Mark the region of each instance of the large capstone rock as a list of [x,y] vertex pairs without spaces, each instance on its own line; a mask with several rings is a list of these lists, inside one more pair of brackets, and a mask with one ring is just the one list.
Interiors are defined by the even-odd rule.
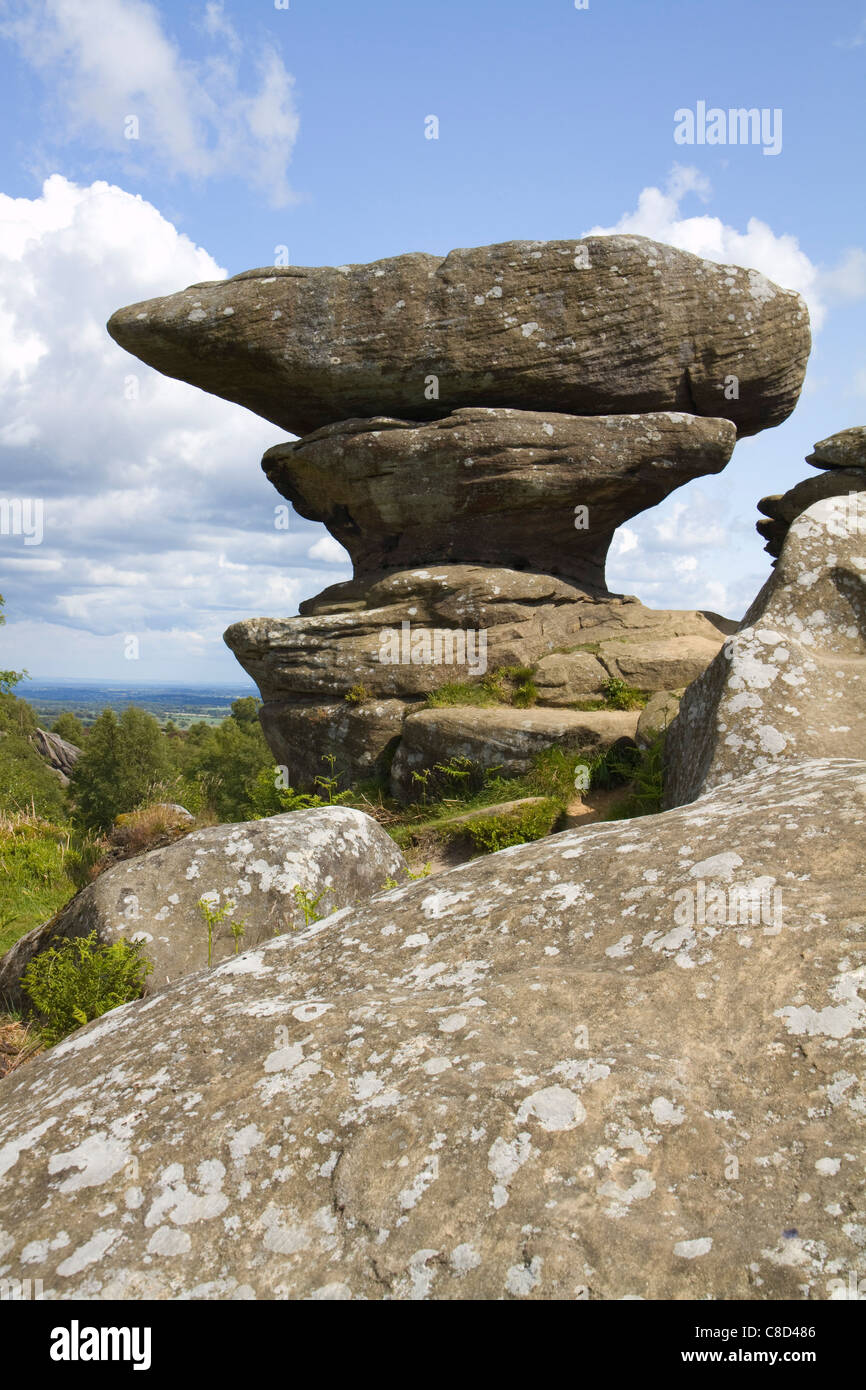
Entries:
[[696,476],[719,472],[728,462],[736,440],[736,427],[728,420],[673,413],[586,418],[534,411],[465,409],[425,425],[384,418],[346,421],[266,452],[262,463],[269,479],[303,517],[322,522],[351,555],[356,578],[382,570],[443,563],[490,565],[567,576],[589,590],[605,592],[604,562],[616,528]]
[[866,492],[816,501],[792,523],[774,571],[745,616],[737,634],[728,640],[714,661],[686,692],[666,740],[664,805],[677,806],[691,801],[701,793],[792,758],[852,756],[866,758]]
[[731,419],[743,436],[779,423],[790,414],[799,396],[810,346],[808,311],[800,295],[777,287],[756,271],[718,264],[642,237],[620,235],[572,241],[515,242],[452,252],[445,258],[420,253],[340,268],[268,267],[120,309],[109,320],[108,331],[120,345],[161,372],[236,402],[300,436],[348,418],[386,415],[407,420],[436,419],[457,408],[475,405],[593,415],[674,410]]
[[[26,934],[0,960],[0,997],[20,1007],[30,1002],[20,989],[20,977],[33,957],[62,938],[85,936],[95,929],[99,940],[109,944],[121,938],[144,941],[144,953],[155,967],[146,984],[148,994],[200,968],[208,962],[208,926],[199,901],[207,900],[213,912],[225,911],[212,930],[211,958],[214,962],[305,924],[311,910],[321,917],[377,893],[388,880],[406,872],[405,860],[393,840],[367,815],[342,805],[287,813],[252,822],[219,825],[192,832],[179,842],[125,860],[105,871],[47,923]],[[231,924],[244,927],[236,940]]]
[[669,814],[570,831],[493,855],[278,938],[93,1023],[0,1083],[0,1273],[42,1279],[45,1299],[486,1299],[820,1300],[847,1296],[850,1279],[866,1277],[866,1203],[862,1159],[866,945],[862,848],[866,821],[866,763],[842,760],[782,764]]

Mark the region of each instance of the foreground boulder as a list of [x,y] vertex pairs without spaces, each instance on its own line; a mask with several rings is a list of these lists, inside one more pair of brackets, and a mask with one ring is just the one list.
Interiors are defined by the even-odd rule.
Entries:
[[[95,929],[101,942],[111,943],[120,938],[143,941],[154,970],[147,980],[146,993],[160,989],[169,981],[198,970],[208,962],[208,926],[199,902],[204,898],[215,912],[228,909],[213,927],[210,948],[213,963],[279,934],[305,926],[311,910],[321,917],[377,893],[387,880],[405,872],[405,860],[394,842],[373,819],[351,808],[335,806],[287,813],[252,822],[219,825],[196,831],[171,845],[125,860],[104,872],[47,923],[28,932],[0,960],[0,998],[18,1007],[29,1003],[20,989],[20,977],[31,959],[59,939],[87,935]],[[243,926],[243,934],[236,939],[231,925]]]
[[790,758],[852,756],[866,759],[866,492],[819,500],[799,516],[790,527],[777,566],[745,616],[737,634],[728,640],[709,668],[687,689],[666,741],[664,803],[668,807],[685,804],[703,792]]
[[491,856],[279,938],[98,1020],[0,1084],[0,1274],[43,1279],[45,1298],[138,1299],[827,1299],[866,1272],[866,1205],[862,1161],[866,947],[862,910],[866,764],[844,760],[787,764],[669,814],[571,831]]
[[799,294],[781,289],[756,271],[717,264],[640,236],[618,235],[573,241],[517,242],[453,251],[446,257],[411,253],[365,265],[263,268],[120,309],[109,319],[108,332],[121,346],[161,372],[245,406],[290,432],[302,435],[348,418],[386,415],[409,420],[435,419],[467,405],[498,406],[589,415],[676,410],[731,419],[742,436],[778,424],[790,414],[799,396],[810,346],[808,310]]

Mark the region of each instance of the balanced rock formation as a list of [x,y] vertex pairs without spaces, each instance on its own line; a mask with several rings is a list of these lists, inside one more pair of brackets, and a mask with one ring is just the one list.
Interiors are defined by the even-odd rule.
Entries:
[[[593,678],[597,696],[612,677],[651,691],[684,687],[711,662],[726,634],[725,620],[703,613],[652,614],[632,599],[608,593],[603,566],[615,528],[691,479],[723,469],[738,437],[783,421],[797,401],[809,350],[808,315],[802,300],[751,271],[722,266],[640,237],[614,235],[575,242],[518,242],[437,256],[409,255],[364,266],[260,270],[117,311],[108,325],[115,340],[153,366],[248,407],[305,438],[269,449],[262,462],[269,479],[303,516],[323,522],[353,558],[354,578],[302,604],[299,618],[258,618],[231,626],[224,639],[262,691],[262,725],[276,758],[297,786],[311,783],[331,755],[345,780],[387,775],[409,716],[440,686],[478,681],[502,667],[537,668],[539,702],[561,707],[579,703]],[[391,789],[406,794],[402,759]]]
[[[389,572],[375,581],[348,581],[301,605],[302,617],[285,619],[251,619],[231,626],[224,635],[227,643],[258,686],[265,702],[259,716],[268,742],[293,785],[306,785],[323,772],[322,756],[333,753],[346,779],[387,776],[408,715],[424,706],[426,693],[447,682],[476,680],[501,667],[537,666],[539,704],[561,707],[602,693],[606,679],[619,678],[647,689],[669,689],[697,678],[736,626],[712,613],[649,610],[632,597],[589,595],[575,584],[542,574],[476,566],[437,566],[425,570]],[[462,710],[467,727],[475,723],[478,709],[469,705]],[[457,754],[460,737],[451,752],[439,745],[440,760]],[[403,795],[404,782],[391,788]],[[509,710],[518,720],[524,711]]]
[[43,1280],[45,1300],[93,1299],[825,1300],[866,1274],[866,1208],[861,1149],[866,1086],[862,846],[866,825],[866,764],[846,759],[781,764],[668,814],[570,831],[493,855],[287,934],[95,1021],[0,1084],[0,1270]]
[[728,420],[673,413],[586,418],[518,410],[465,409],[426,425],[382,418],[346,421],[266,452],[262,464],[270,481],[302,516],[322,521],[350,554],[356,579],[387,570],[458,562],[498,567],[506,556],[510,568],[566,577],[589,591],[606,592],[603,567],[616,528],[694,477],[723,470],[736,442],[736,427]]
[[770,519],[756,523],[756,529],[767,541],[765,551],[778,558],[791,523],[814,503],[828,497],[849,495],[866,490],[866,427],[854,427],[838,433],[815,445],[813,453],[807,456],[806,462],[823,471],[817,476],[812,476],[795,485],[784,494],[771,495],[760,500],[757,509]]
[[[31,930],[0,958],[0,999],[17,1007],[30,1004],[20,990],[20,977],[33,957],[64,938],[85,936],[96,929],[98,940],[109,945],[121,938],[143,941],[145,954],[154,967],[144,989],[149,994],[211,962],[216,962],[278,935],[304,926],[311,911],[322,917],[378,893],[387,881],[405,873],[406,864],[396,844],[374,820],[353,808],[333,806],[281,814],[257,821],[219,825],[192,832],[176,843],[130,858],[103,872],[48,922]],[[200,900],[223,915],[209,933]],[[232,924],[243,929],[236,938]]]
[[810,346],[808,310],[799,294],[779,288],[756,271],[721,265],[639,236],[619,235],[571,241],[515,242],[452,252],[444,258],[419,253],[339,268],[267,267],[120,309],[109,319],[109,332],[120,345],[160,371],[245,406],[288,431],[302,435],[340,421],[377,414],[413,421],[439,418],[462,406],[485,406],[594,415],[675,410],[731,419],[742,436],[779,423],[793,411],[802,385]]
[[792,523],[774,571],[746,614],[737,634],[729,639],[710,667],[687,689],[666,741],[664,805],[671,807],[686,804],[705,791],[734,782],[746,773],[768,770],[781,761],[811,757],[866,757],[866,492],[816,501]]

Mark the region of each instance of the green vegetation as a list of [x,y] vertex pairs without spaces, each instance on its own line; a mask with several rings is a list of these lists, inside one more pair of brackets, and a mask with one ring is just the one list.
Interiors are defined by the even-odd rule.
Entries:
[[86,732],[80,719],[73,712],[65,711],[58,716],[51,726],[51,731],[79,748],[83,746]]
[[74,893],[88,881],[90,871],[103,852],[98,842],[67,824],[58,824],[39,816],[20,814],[0,815],[0,956],[27,931],[52,917]]
[[304,916],[304,925],[308,926],[312,923],[322,919],[325,914],[317,911],[318,905],[322,898],[328,895],[330,890],[323,890],[315,899],[303,888],[299,885],[295,885],[294,890],[295,899]]
[[32,959],[22,977],[22,987],[43,1019],[39,1032],[46,1046],[51,1046],[82,1025],[125,1003],[140,997],[146,978],[153,968],[142,954],[142,943],[129,943],[122,939],[111,945],[98,944],[96,930],[85,937],[71,938],[47,949]]
[[[197,904],[203,915],[207,929],[207,964],[209,968],[212,963],[212,955],[214,928],[220,924],[227,916],[236,910],[237,904],[233,901],[229,901],[219,908],[206,897],[202,897]],[[230,921],[229,926],[235,941],[235,954],[238,953],[240,939],[245,935],[247,923]]]
[[481,854],[491,853],[507,847],[539,839],[551,833],[563,810],[562,802],[556,798],[546,798],[528,805],[516,806],[495,815],[476,813],[472,818],[443,821],[438,828],[440,837],[444,842],[461,837],[468,839]]
[[535,667],[504,666],[486,674],[479,682],[448,682],[438,687],[427,695],[427,708],[457,705],[491,706],[504,705],[521,708],[529,707],[537,702],[538,694],[534,681]]
[[359,704],[369,700],[371,697],[364,684],[354,684],[344,696],[345,701],[350,704]]

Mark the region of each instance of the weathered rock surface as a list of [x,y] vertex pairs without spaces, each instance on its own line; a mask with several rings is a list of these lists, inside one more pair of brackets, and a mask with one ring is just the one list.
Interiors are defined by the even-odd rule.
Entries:
[[53,732],[37,728],[33,735],[33,742],[36,749],[49,765],[59,776],[64,785],[68,783],[77,760],[81,753],[81,749]]
[[497,768],[502,777],[516,777],[530,771],[533,757],[555,743],[567,749],[590,750],[607,747],[623,737],[633,737],[638,723],[638,711],[599,710],[586,712],[560,709],[462,706],[446,706],[410,712],[405,718],[401,740],[394,757],[391,772],[391,793],[401,800],[419,800],[419,787],[412,774],[454,758],[467,758],[481,768]]
[[806,462],[817,468],[823,469],[848,468],[854,467],[866,468],[866,426],[855,426],[839,432],[815,444],[813,453],[807,456]]
[[732,422],[673,412],[588,418],[534,411],[465,409],[429,424],[416,424],[385,418],[347,420],[266,452],[262,464],[270,481],[304,518],[321,521],[351,555],[356,579],[382,570],[443,563],[487,565],[566,576],[590,590],[606,593],[604,564],[616,528],[696,476],[719,472],[728,461],[737,438]]
[[204,897],[216,908],[237,905],[213,930],[211,960],[218,961],[236,953],[236,943],[229,924],[244,923],[243,949],[303,925],[306,919],[294,892],[297,886],[313,900],[322,895],[316,909],[322,916],[377,893],[387,879],[405,871],[405,860],[393,840],[369,817],[351,808],[335,806],[287,813],[252,822],[219,825],[192,832],[179,842],[126,860],[105,871],[47,923],[26,934],[0,960],[0,998],[19,1006],[26,1001],[19,988],[20,977],[31,959],[59,939],[86,935],[95,929],[99,940],[109,944],[120,938],[145,941],[145,953],[155,966],[145,988],[151,994],[172,980],[200,969],[208,961],[208,931],[199,902]]
[[640,712],[635,735],[636,742],[641,746],[645,747],[652,743],[659,733],[665,733],[678,714],[681,696],[671,691],[659,691],[655,692]]
[[[335,754],[343,787],[358,779],[386,773],[404,718],[427,694],[447,683],[476,679],[502,666],[538,666],[539,703],[559,707],[600,694],[605,680],[614,675],[645,689],[668,689],[689,683],[707,666],[736,625],[712,613],[647,609],[631,596],[590,597],[581,587],[551,576],[490,567],[442,565],[338,585],[302,605],[302,615],[294,619],[258,618],[229,627],[224,640],[259,687],[264,701],[261,723],[277,763],[287,767],[292,785],[304,786],[325,770],[322,757]],[[444,634],[439,661],[412,661],[412,641],[435,632]],[[407,660],[383,661],[383,637],[397,633]],[[468,640],[463,660],[447,661],[446,637],[459,657],[459,640]],[[346,703],[347,694],[361,702]]]
[[709,668],[687,690],[665,744],[665,806],[690,803],[699,794],[790,758],[866,756],[866,493],[822,499],[793,521],[775,570],[744,617],[739,632],[729,640]]
[[[717,264],[642,237],[618,235],[557,242],[518,242],[452,251],[445,259],[419,253],[339,268],[268,267],[123,308],[112,315],[107,330],[120,345],[160,371],[245,406],[293,433],[302,435],[339,421],[376,414],[411,420],[434,419],[473,405],[596,415],[677,410],[733,420],[742,436],[784,421],[799,397],[810,346],[808,311],[799,294],[778,288],[757,272]],[[726,386],[737,378],[737,399],[726,399]]]
[[[272,941],[95,1022],[0,1083],[0,1273],[42,1278],[46,1299],[485,1299],[822,1300],[846,1295],[849,1277],[866,1276],[866,1197],[862,1160],[866,947],[862,848],[866,818],[866,764],[843,760],[779,765],[669,814],[568,832],[488,857]],[[687,920],[701,887],[715,894],[720,921]],[[735,895],[763,890],[769,907],[747,922]]]
[[[317,704],[300,704],[289,701],[274,701],[264,704],[259,711],[262,728],[277,765],[286,768],[288,782],[292,787],[313,786],[317,777],[337,776],[341,791],[357,781],[387,778],[396,745],[401,735],[404,716],[413,705],[396,699],[375,699],[356,704],[337,702]],[[335,758],[333,773],[329,762],[330,756]]]
[[[680,682],[671,679],[671,660],[684,662],[687,680],[704,668],[734,625],[709,613],[647,609],[635,597],[611,595],[595,600],[578,586],[551,576],[492,567],[439,565],[336,586],[303,605],[298,618],[255,618],[233,624],[223,638],[258,686],[264,700],[334,701],[361,684],[372,698],[418,699],[445,683],[464,680],[504,665],[533,665],[559,647],[585,645],[604,651],[602,677],[627,669],[667,689]],[[404,655],[411,658],[413,637],[436,631],[473,634],[462,660],[431,662],[412,660],[384,661],[383,632],[401,634],[403,622],[410,624]],[[481,670],[473,635],[486,632],[485,667]],[[653,678],[647,648],[658,649],[658,672]]]
[[854,427],[838,433],[816,444],[813,453],[806,457],[806,462],[823,471],[798,483],[783,494],[774,494],[761,499],[757,506],[767,519],[758,522],[755,527],[767,542],[765,550],[775,557],[779,555],[790,525],[795,518],[819,500],[833,496],[845,496],[866,490],[866,427]]

